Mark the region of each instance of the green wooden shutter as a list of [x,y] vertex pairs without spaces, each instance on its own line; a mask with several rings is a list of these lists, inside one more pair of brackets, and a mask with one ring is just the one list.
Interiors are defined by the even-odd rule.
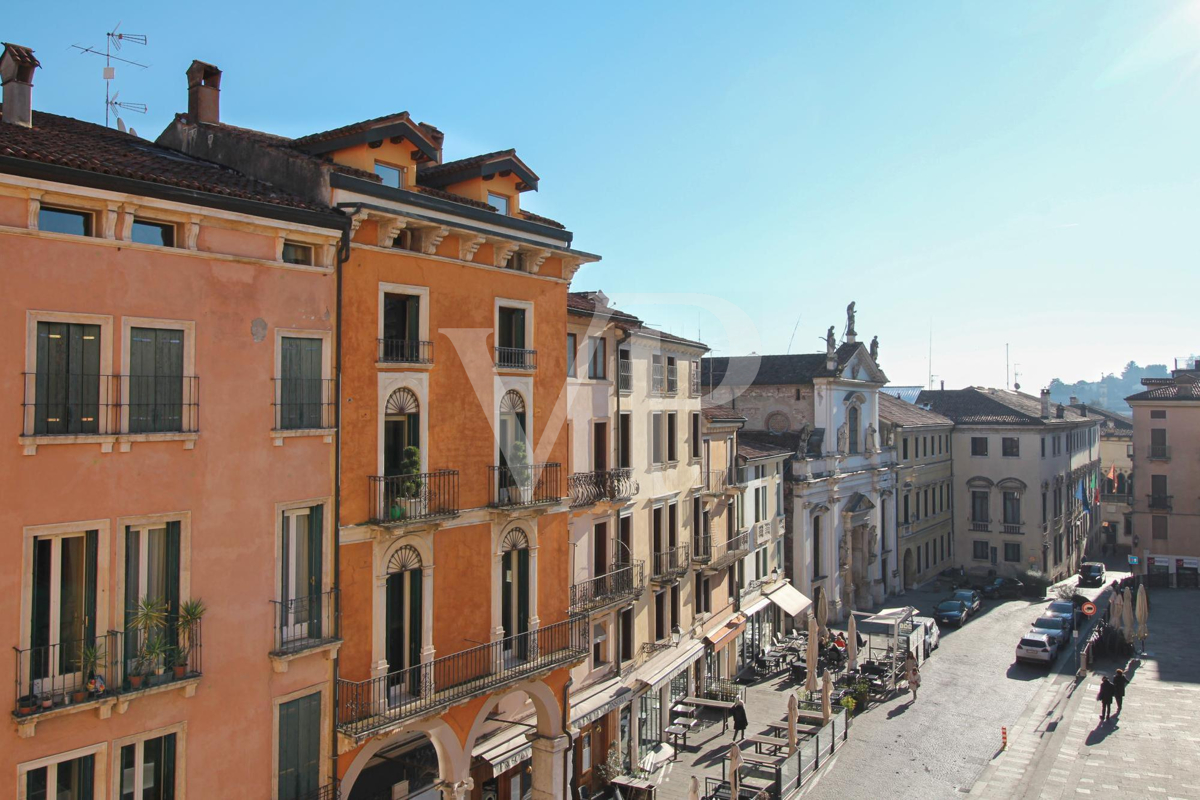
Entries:
[[140,590],[139,581],[139,559],[140,536],[136,534],[130,526],[126,526],[125,533],[126,540],[125,557],[125,586],[124,609],[123,615],[125,636],[125,648],[131,655],[137,648],[136,633],[132,628],[131,621],[138,603]]
[[100,330],[98,325],[72,325],[68,326],[70,331],[69,365],[71,380],[70,397],[73,404],[73,432],[94,433],[99,430],[99,392]]
[[128,421],[130,433],[150,432],[154,430],[153,413],[154,406],[155,342],[155,329],[132,328],[130,335],[129,375],[128,379]]
[[510,637],[516,634],[512,603],[512,585],[515,578],[515,551],[509,550],[502,555],[502,624],[504,628],[504,636]]
[[[406,415],[407,437],[407,445],[420,448],[420,417],[419,412],[414,412]],[[402,452],[400,457],[403,458]]]
[[319,692],[280,705],[278,738],[279,744],[278,764],[279,800],[298,800],[319,789],[320,696]]
[[44,649],[50,644],[50,611],[52,548],[52,540],[48,538],[35,538],[34,543],[32,591],[31,627],[30,646],[34,649],[29,658],[29,681],[41,679],[47,675],[49,662],[48,651]]
[[[420,297],[416,295],[405,296],[405,304],[406,328],[405,333],[407,341],[415,343],[420,340],[419,309]],[[419,358],[418,345],[413,344],[409,353],[404,354],[413,359]]]
[[399,669],[403,662],[403,630],[405,609],[404,584],[404,573],[394,573],[388,576],[386,584],[385,656],[388,661],[389,672]]
[[96,630],[97,592],[98,544],[98,530],[90,530],[85,532],[85,582],[84,605],[85,622],[84,629],[84,640],[89,644],[93,644]]
[[[409,572],[410,578],[409,609],[409,666],[416,666],[420,664],[421,658],[421,640],[423,605],[423,573],[421,569],[414,569]],[[414,694],[418,694],[420,687],[420,669],[414,669],[410,674],[409,691]]]
[[310,638],[321,638],[322,610],[323,540],[323,506],[318,505],[310,508],[308,532],[308,554],[309,558],[308,571],[310,584],[306,589],[308,596],[308,621]]
[[526,345],[525,338],[525,315],[526,313],[524,309],[514,309],[512,315],[512,320],[513,328],[512,335],[513,347],[517,349],[525,349]]
[[[529,576],[529,549],[521,549],[515,552],[517,563],[517,588],[518,602],[516,626],[518,634],[527,634],[529,630],[530,585]],[[522,635],[518,642],[518,656],[523,659],[529,657],[530,643],[530,637]]]
[[176,772],[175,768],[176,746],[176,734],[172,733],[162,737],[162,746],[160,758],[161,769],[160,800],[175,800]]
[[[169,521],[166,526],[165,581],[168,612],[173,617],[179,614],[180,599],[180,567],[181,523],[177,521]],[[178,645],[178,631],[176,625],[170,623],[167,630],[167,636],[169,643],[173,646]]]
[[79,780],[79,791],[77,796],[81,800],[89,800],[95,796],[94,787],[95,758],[94,753],[78,758],[79,764],[79,770],[78,774]]

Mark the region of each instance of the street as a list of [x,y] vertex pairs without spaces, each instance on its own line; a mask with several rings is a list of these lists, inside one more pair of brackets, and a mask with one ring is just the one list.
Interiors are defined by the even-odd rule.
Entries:
[[[941,627],[941,644],[921,671],[922,682],[916,703],[907,692],[874,707],[854,719],[850,741],[840,753],[837,762],[803,797],[833,800],[888,797],[955,798],[967,793],[983,769],[1001,750],[1001,727],[1012,728],[1025,709],[1058,670],[1073,672],[1071,647],[1063,648],[1054,669],[1014,662],[1014,649],[1019,639],[1042,612],[1049,600],[984,600],[981,610],[961,628]],[[890,599],[889,605],[912,605],[927,617],[945,590],[909,591],[903,597]],[[1081,593],[1092,599],[1102,590],[1082,588]],[[1109,573],[1108,580],[1124,577],[1126,573]]]

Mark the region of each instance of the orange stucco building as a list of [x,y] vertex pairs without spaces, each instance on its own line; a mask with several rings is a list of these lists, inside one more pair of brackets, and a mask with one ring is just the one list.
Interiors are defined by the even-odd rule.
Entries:
[[0,685],[16,688],[0,751],[0,798],[251,798],[329,795],[333,782],[333,655],[338,645],[333,541],[336,411],[331,390],[337,313],[336,252],[349,223],[329,206],[114,130],[31,109],[31,84],[38,62],[27,48],[6,45],[0,63],[4,92],[0,138],[0,318],[6,346],[0,349],[0,419],[10,438],[0,454],[4,488],[0,516],[0,638],[11,655],[0,660]]
[[569,616],[566,396],[566,295],[576,268],[599,257],[572,249],[572,234],[560,224],[521,209],[521,194],[537,188],[539,178],[511,149],[447,163],[442,157],[443,132],[403,112],[292,140],[232,126],[219,120],[220,71],[197,61],[190,72],[199,97],[159,138],[160,143],[237,169],[343,213],[350,225],[339,289],[340,420],[336,564],[344,636],[336,658],[335,708],[336,770],[343,798],[467,796],[531,791],[535,798],[563,797],[570,739],[565,733],[570,667],[586,655],[585,622]]

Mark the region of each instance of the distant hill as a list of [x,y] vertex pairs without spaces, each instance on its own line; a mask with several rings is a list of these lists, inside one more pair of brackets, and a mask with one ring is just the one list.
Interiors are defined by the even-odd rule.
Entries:
[[1153,364],[1142,367],[1132,361],[1127,364],[1119,375],[1108,374],[1098,381],[1079,381],[1068,384],[1055,377],[1049,385],[1052,402],[1067,404],[1071,397],[1077,397],[1079,402],[1097,406],[1121,413],[1130,414],[1130,409],[1124,398],[1142,390],[1141,378],[1170,377],[1170,372],[1167,366],[1162,364]]

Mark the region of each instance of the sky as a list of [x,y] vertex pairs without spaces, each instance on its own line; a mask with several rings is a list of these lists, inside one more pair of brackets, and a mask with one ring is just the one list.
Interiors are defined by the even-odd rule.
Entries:
[[541,178],[539,192],[522,195],[522,208],[562,221],[575,233],[574,246],[604,258],[579,270],[571,289],[601,291],[654,326],[705,341],[716,355],[818,351],[827,327],[843,332],[847,302],[856,301],[859,338],[880,337],[880,363],[893,384],[1006,385],[1006,355],[1024,390],[1118,372],[1126,362],[1165,363],[1200,350],[1200,192],[1200,0],[815,3],[310,3],[266,4],[210,0],[202,4],[17,4],[0,19],[0,40],[32,46],[43,66],[35,79],[34,108],[103,123],[103,60],[71,49],[72,43],[103,48],[106,30],[146,34],[148,46],[126,44],[119,55],[149,64],[148,70],[117,64],[119,99],[148,104],[148,114],[124,114],[140,135],[153,139],[186,104],[185,69],[194,57],[222,68],[221,121],[293,137],[403,110],[444,130],[447,160],[512,147]]

